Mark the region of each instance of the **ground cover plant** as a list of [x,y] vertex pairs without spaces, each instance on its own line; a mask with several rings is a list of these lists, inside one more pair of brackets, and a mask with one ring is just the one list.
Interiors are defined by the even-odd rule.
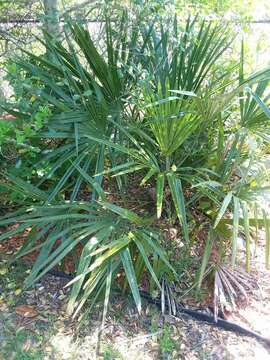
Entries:
[[[68,312],[76,316],[84,306],[89,312],[97,300],[104,299],[103,321],[106,315],[112,287],[130,292],[140,313],[141,309],[140,289],[145,289],[154,295],[160,292],[164,303],[170,304],[169,311],[174,312],[175,289],[180,280],[186,279],[190,286],[196,285],[199,292],[203,282],[214,289],[215,312],[226,303],[235,304],[239,293],[246,296],[246,289],[252,284],[248,275],[236,269],[238,236],[242,236],[246,249],[246,272],[251,272],[251,249],[260,227],[266,227],[265,265],[269,268],[270,242],[267,213],[260,206],[268,193],[266,164],[264,160],[269,140],[269,68],[250,74],[245,74],[244,43],[239,52],[239,62],[225,67],[234,38],[232,29],[210,22],[200,20],[196,17],[179,24],[177,18],[165,21],[159,19],[147,24],[143,18],[130,19],[125,11],[119,20],[112,22],[106,19],[102,39],[95,43],[86,27],[68,20],[64,29],[65,38],[59,41],[47,34],[43,54],[39,56],[25,51],[25,56],[16,60],[16,67],[20,68],[27,81],[24,91],[36,104],[32,106],[43,114],[41,124],[35,130],[34,138],[42,143],[38,161],[32,167],[31,178],[18,177],[7,171],[5,186],[20,194],[20,207],[13,213],[1,218],[0,225],[9,227],[0,237],[0,241],[27,232],[27,239],[16,255],[16,259],[37,250],[38,256],[24,285],[31,286],[44,275],[71,254],[75,265],[75,277],[70,283],[71,288]],[[31,110],[21,111],[12,103],[3,108],[26,125],[31,117]]]

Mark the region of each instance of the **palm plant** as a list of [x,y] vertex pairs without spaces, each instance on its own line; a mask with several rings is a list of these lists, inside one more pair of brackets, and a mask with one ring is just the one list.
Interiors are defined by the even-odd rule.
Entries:
[[[36,248],[41,250],[25,284],[30,285],[59,263],[81,243],[82,249],[71,293],[69,311],[77,313],[89,297],[94,301],[104,296],[104,318],[106,313],[113,279],[118,278],[113,284],[125,287],[128,283],[138,309],[141,308],[139,285],[146,272],[150,288],[161,288],[160,281],[165,276],[177,282],[181,274],[175,272],[162,247],[160,223],[171,223],[171,203],[178,220],[184,242],[184,254],[189,257],[192,246],[199,245],[204,247],[198,271],[199,287],[210,264],[216,263],[222,267],[231,244],[232,265],[236,263],[237,238],[240,228],[245,234],[247,271],[250,271],[250,227],[268,225],[267,215],[258,217],[259,196],[269,190],[265,185],[266,171],[258,165],[258,147],[250,147],[250,138],[256,144],[268,142],[269,114],[267,88],[270,76],[270,70],[266,69],[243,78],[243,53],[239,64],[240,75],[228,70],[220,76],[217,71],[219,62],[232,43],[230,32],[214,24],[188,19],[185,28],[181,31],[176,18],[168,25],[155,21],[147,26],[141,21],[131,28],[125,12],[115,30],[108,20],[105,27],[105,53],[101,54],[86,28],[70,21],[66,24],[64,45],[50,38],[44,44],[50,53],[50,58],[27,53],[29,60],[18,59],[17,64],[30,76],[40,81],[29,91],[37,97],[45,100],[51,114],[47,124],[40,133],[41,139],[54,139],[56,144],[35,167],[46,167],[47,171],[35,185],[10,176],[11,185],[23,192],[28,202],[33,202],[33,209],[23,209],[2,219],[0,225],[20,224],[0,236],[2,240],[31,227],[30,238],[16,256],[22,256]],[[133,199],[126,199],[130,183],[133,188],[154,189],[156,212],[147,206],[138,209]],[[202,244],[194,244],[190,228],[195,218],[194,211],[199,211],[208,233]],[[251,218],[249,208],[255,201],[257,217]],[[24,119],[27,115],[13,110],[12,115]],[[267,237],[266,261],[269,265],[269,236]],[[213,248],[219,255],[213,257]]]

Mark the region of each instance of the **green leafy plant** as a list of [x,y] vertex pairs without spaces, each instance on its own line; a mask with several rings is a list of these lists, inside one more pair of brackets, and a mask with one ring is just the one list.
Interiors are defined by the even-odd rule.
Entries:
[[175,342],[172,338],[172,332],[171,327],[167,324],[165,324],[162,334],[159,339],[159,343],[160,349],[162,356],[166,356],[165,357],[172,353],[176,346]]
[[[28,59],[20,58],[15,63],[32,79],[29,94],[46,102],[46,108],[39,108],[39,118],[44,112],[50,116],[36,131],[43,142],[54,142],[34,167],[36,172],[43,168],[43,174],[29,182],[9,174],[9,186],[23,193],[25,204],[32,205],[2,219],[0,226],[18,224],[0,236],[2,240],[31,228],[27,242],[19,251],[17,258],[38,248],[39,255],[26,282],[29,287],[48,271],[61,262],[70,253],[76,254],[77,248],[81,248],[76,267],[76,277],[70,284],[72,288],[68,311],[76,315],[90,297],[92,301],[90,308],[102,296],[104,300],[103,322],[107,311],[111,286],[116,285],[125,290],[129,287],[138,310],[141,310],[140,285],[146,281],[150,289],[161,289],[161,278],[177,282],[181,274],[175,271],[163,248],[162,224],[174,224],[178,227],[183,245],[182,252],[185,256],[192,256],[192,247],[200,248],[200,256],[195,259],[199,288],[209,269],[226,262],[230,252],[232,266],[236,263],[237,238],[240,231],[245,235],[247,272],[251,267],[250,255],[251,229],[255,226],[268,226],[267,215],[262,216],[259,209],[260,199],[268,191],[267,172],[262,162],[262,149],[268,142],[269,116],[267,88],[270,72],[268,68],[245,77],[243,47],[239,66],[228,69],[221,74],[217,70],[233,41],[230,30],[210,22],[188,19],[184,28],[180,28],[176,17],[168,23],[158,19],[147,25],[142,18],[132,27],[125,11],[122,17],[112,25],[108,19],[105,25],[104,47],[100,51],[85,27],[68,21],[65,27],[65,39],[61,44],[47,34],[46,42],[41,41],[50,53],[50,58],[26,52]],[[24,122],[29,116],[28,111],[9,110],[12,115]],[[266,263],[269,264],[269,236],[267,236]],[[256,203],[256,218],[250,214]],[[198,232],[203,227],[203,238]]]

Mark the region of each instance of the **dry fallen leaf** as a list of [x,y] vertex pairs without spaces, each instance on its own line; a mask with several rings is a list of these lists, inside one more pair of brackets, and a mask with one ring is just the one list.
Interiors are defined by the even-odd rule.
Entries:
[[15,310],[17,314],[27,318],[32,318],[37,316],[38,314],[38,313],[32,306],[28,305],[19,305],[21,306],[17,306]]

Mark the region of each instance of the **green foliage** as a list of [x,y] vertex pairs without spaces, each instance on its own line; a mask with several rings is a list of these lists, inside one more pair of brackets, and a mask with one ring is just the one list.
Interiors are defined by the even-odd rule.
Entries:
[[[44,358],[45,354],[43,351],[36,348],[25,349],[25,345],[26,341],[31,342],[38,342],[38,337],[33,334],[33,332],[25,330],[21,327],[15,332],[15,335],[7,332],[7,335],[9,335],[9,339],[1,350],[3,356],[12,356],[12,359],[17,360],[39,360]],[[14,333],[14,329],[13,330]]]
[[112,345],[108,344],[106,345],[105,345],[103,349],[102,354],[104,360],[123,360],[124,358],[122,354],[118,351],[114,349]]
[[[38,176],[37,172],[32,168],[34,163],[38,161],[43,150],[44,146],[41,139],[36,136],[46,124],[51,115],[51,111],[47,104],[47,102],[30,94],[32,87],[37,86],[37,80],[31,77],[16,64],[9,61],[6,65],[7,74],[5,78],[12,86],[12,94],[9,99],[9,102],[3,98],[0,103],[0,108],[2,111],[0,117],[0,164],[2,172],[0,177],[5,176],[8,167],[9,172],[27,181],[31,180]],[[23,200],[24,196],[13,188],[10,194],[11,202],[19,202]],[[11,116],[7,117],[3,112],[9,112]],[[6,180],[3,185],[0,186],[0,190],[5,187]],[[9,202],[3,198],[2,202]],[[21,116],[17,116],[20,112]]]
[[[84,26],[68,21],[65,27],[65,40],[60,43],[47,34],[46,43],[41,40],[51,57],[26,52],[27,57],[17,59],[16,65],[25,75],[27,83],[22,89],[26,99],[34,99],[31,128],[44,147],[39,160],[33,167],[34,175],[31,179],[23,179],[8,173],[9,186],[23,194],[25,204],[31,205],[3,218],[0,226],[19,224],[0,236],[2,240],[31,228],[27,241],[16,256],[20,257],[36,248],[41,251],[25,283],[28,287],[80,246],[81,254],[76,269],[76,278],[71,281],[72,289],[68,311],[76,315],[90,297],[92,301],[89,310],[97,299],[104,298],[104,320],[108,308],[111,285],[129,288],[138,310],[141,311],[140,285],[145,278],[152,288],[160,288],[160,279],[177,280],[181,274],[175,272],[162,247],[162,234],[157,221],[169,224],[174,217],[183,241],[183,253],[190,257],[192,245],[202,246],[204,251],[198,271],[199,287],[209,268],[209,262],[224,263],[232,243],[232,264],[236,263],[236,242],[240,229],[246,236],[247,271],[250,271],[250,228],[255,222],[248,210],[255,204],[260,205],[260,198],[269,190],[266,185],[267,173],[262,163],[262,145],[267,146],[269,139],[269,97],[266,90],[270,77],[269,67],[245,78],[243,51],[238,69],[225,68],[220,76],[218,69],[232,43],[231,30],[212,23],[189,18],[184,29],[179,25],[176,17],[170,21],[158,19],[149,24],[140,18],[131,27],[132,20],[125,11],[121,18],[112,25],[108,19],[105,24],[104,47],[101,52]],[[136,191],[154,189],[154,199],[144,206],[143,199],[128,194],[131,188]],[[190,228],[195,222],[194,234],[202,224],[208,233],[200,242],[190,241]],[[9,111],[26,126],[30,105],[26,108]],[[265,216],[256,219],[256,223],[267,224]],[[197,225],[196,212],[200,213],[202,223]],[[45,152],[46,144],[51,141],[53,145]],[[213,260],[213,250],[218,254]]]
[[187,4],[184,0],[176,0],[176,7],[181,10],[181,6],[187,7],[190,12],[199,12],[205,14],[209,14],[224,17],[225,13],[231,16],[239,17],[242,20],[246,20],[251,18],[253,14],[251,13],[254,9],[254,4],[252,0],[243,0],[236,3],[234,1],[230,0],[216,1],[218,0],[193,0]]
[[0,144],[2,145],[4,142],[6,138],[10,132],[12,127],[12,124],[11,124],[7,122],[1,122],[0,125]]
[[161,351],[162,356],[165,356],[165,358],[170,354],[171,354],[174,349],[175,349],[176,345],[175,341],[172,338],[172,332],[171,327],[167,324],[165,324],[162,334],[159,339],[160,353]]
[[[26,144],[45,124],[51,114],[50,109],[44,101],[36,96],[31,94],[33,88],[36,88],[39,82],[35,77],[26,72],[18,65],[10,61],[6,63],[6,68],[7,74],[5,78],[12,86],[13,95],[10,97],[9,102],[3,101],[0,105],[3,109],[12,113],[15,108],[15,116],[17,117],[17,121],[10,121],[5,124],[1,124],[3,128],[6,128],[5,137],[0,138],[0,145],[4,143],[4,139],[7,143],[10,139],[15,137],[18,145]],[[18,117],[18,112],[22,113],[21,117]]]
[[157,339],[159,346],[159,350],[161,358],[166,358],[166,359],[171,357],[173,350],[177,349],[177,345],[173,337],[173,329],[168,323],[164,323],[162,329],[159,329],[160,316],[154,313],[151,319],[151,326],[150,328],[152,333],[154,337],[155,337],[157,333]]

